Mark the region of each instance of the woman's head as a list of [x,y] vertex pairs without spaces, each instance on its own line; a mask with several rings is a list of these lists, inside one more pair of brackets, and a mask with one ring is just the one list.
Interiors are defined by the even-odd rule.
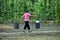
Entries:
[[27,9],[25,12],[29,12]]

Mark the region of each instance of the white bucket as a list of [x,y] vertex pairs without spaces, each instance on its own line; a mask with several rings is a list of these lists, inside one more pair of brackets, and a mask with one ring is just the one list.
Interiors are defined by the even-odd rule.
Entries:
[[36,23],[39,23],[39,21],[36,21]]

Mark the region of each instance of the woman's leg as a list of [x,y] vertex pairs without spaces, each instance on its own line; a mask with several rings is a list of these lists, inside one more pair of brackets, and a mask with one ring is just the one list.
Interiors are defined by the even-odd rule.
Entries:
[[26,28],[27,26],[28,30],[30,30],[29,21],[26,22]]

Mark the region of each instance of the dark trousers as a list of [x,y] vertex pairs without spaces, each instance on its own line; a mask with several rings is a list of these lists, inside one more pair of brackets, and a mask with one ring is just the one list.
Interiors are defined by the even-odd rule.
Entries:
[[25,30],[26,30],[27,27],[29,31],[30,30],[29,21],[25,21],[24,31]]

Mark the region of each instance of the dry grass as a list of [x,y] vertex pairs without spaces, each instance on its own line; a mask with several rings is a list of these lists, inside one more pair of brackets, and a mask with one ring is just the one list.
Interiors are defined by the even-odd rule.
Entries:
[[56,36],[58,35],[43,35],[31,36],[28,35],[24,36],[14,35],[16,36],[11,35],[7,35],[4,37],[2,37],[2,40],[60,40],[60,35]]
[[0,29],[13,29],[12,26],[13,25],[10,25],[0,24]]

